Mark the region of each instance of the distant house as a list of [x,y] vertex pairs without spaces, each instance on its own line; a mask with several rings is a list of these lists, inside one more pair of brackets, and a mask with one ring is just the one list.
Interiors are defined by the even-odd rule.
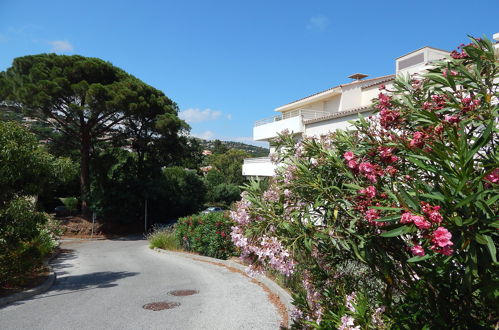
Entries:
[[[423,72],[428,69],[432,62],[448,57],[449,52],[431,47],[424,47],[401,56],[395,60],[395,74],[371,78],[364,74],[357,73],[347,77],[354,80],[348,83],[341,84],[281,106],[274,110],[280,114],[256,121],[253,128],[253,140],[258,141],[266,141],[270,143],[270,153],[275,152],[275,147],[272,143],[272,139],[276,137],[282,131],[287,130],[293,133],[297,142],[304,136],[318,136],[326,134],[337,129],[347,129],[352,126],[347,122],[357,119],[359,115],[368,116],[372,114],[371,106],[373,98],[377,96],[381,85],[390,86],[397,75]],[[270,157],[260,157],[258,158],[245,159],[243,167],[243,175],[255,177],[273,176],[276,165],[271,163]]]

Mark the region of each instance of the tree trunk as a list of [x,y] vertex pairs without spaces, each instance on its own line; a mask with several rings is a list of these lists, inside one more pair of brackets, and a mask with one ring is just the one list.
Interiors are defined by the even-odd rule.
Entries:
[[91,148],[90,136],[88,132],[82,132],[81,139],[81,150],[80,148],[81,156],[80,181],[81,193],[81,202],[82,212],[83,216],[88,217],[90,214],[89,204],[88,202],[90,191],[90,146]]

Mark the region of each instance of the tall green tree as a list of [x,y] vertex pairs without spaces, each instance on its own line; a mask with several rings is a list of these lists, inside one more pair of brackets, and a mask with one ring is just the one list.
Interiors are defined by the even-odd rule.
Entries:
[[242,185],[245,179],[242,174],[242,166],[244,159],[248,157],[248,154],[244,151],[235,149],[231,149],[226,152],[221,154],[215,154],[208,156],[207,163],[212,166],[217,170],[221,172],[225,178],[225,183],[238,185]]
[[161,92],[111,64],[100,59],[75,55],[69,56],[50,54],[41,54],[22,57],[14,59],[12,66],[0,74],[0,104],[5,104],[23,111],[25,114],[52,125],[56,131],[63,133],[80,151],[80,178],[82,209],[84,214],[88,213],[88,199],[90,188],[90,163],[92,148],[97,142],[130,137],[126,134],[135,132],[134,142],[143,143],[145,137],[164,133],[160,131],[151,131],[144,135],[141,129],[154,127],[158,118],[166,126],[171,138],[175,138],[177,131],[183,127],[182,121],[177,119],[178,106]]

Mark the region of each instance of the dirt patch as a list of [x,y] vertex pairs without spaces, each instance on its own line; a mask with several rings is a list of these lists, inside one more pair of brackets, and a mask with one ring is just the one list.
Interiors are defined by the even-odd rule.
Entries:
[[20,292],[34,288],[42,284],[48,278],[49,274],[48,267],[43,267],[25,276],[22,281],[22,284],[0,286],[0,297],[4,297]]
[[167,309],[171,309],[180,306],[180,303],[174,302],[153,302],[155,303],[150,303],[143,306],[144,309],[149,310],[155,311],[159,311]]
[[193,295],[199,293],[199,291],[197,290],[175,290],[168,293],[174,296],[188,296]]
[[191,258],[194,260],[203,262],[211,264],[218,266],[223,267],[234,273],[238,273],[246,277],[251,279],[251,282],[259,286],[267,293],[267,297],[270,302],[275,306],[281,318],[281,328],[287,329],[289,325],[288,321],[289,317],[288,312],[286,306],[282,302],[277,294],[272,293],[270,289],[266,285],[255,279],[251,277],[243,271],[234,267],[228,266],[222,263],[209,261],[198,258]]
[[59,218],[58,219],[61,223],[63,230],[63,236],[66,236],[82,238],[92,235],[92,226],[93,228],[93,233],[95,237],[103,236],[102,224],[98,223],[92,224],[92,221],[78,216],[67,216],[69,217]]
[[[61,226],[63,229],[62,237],[73,238],[90,238],[92,237],[97,239],[114,238],[130,234],[134,234],[142,232],[143,228],[143,224],[139,223],[139,222],[131,224],[125,224],[117,222],[102,222],[99,218],[93,224],[92,220],[81,216],[68,216],[66,217],[60,217],[56,219],[61,222]],[[92,227],[93,229],[93,236],[92,233]]]

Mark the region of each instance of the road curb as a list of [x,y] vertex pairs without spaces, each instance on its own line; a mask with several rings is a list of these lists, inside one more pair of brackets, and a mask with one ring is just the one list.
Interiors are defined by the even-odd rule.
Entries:
[[[295,308],[292,304],[292,298],[290,294],[285,290],[265,275],[258,274],[256,275],[250,276],[265,285],[273,294],[277,295],[286,308],[288,313],[288,321],[291,325],[291,317],[290,319],[291,311]],[[180,256],[195,260],[198,259],[214,263],[220,263],[225,265],[229,267],[233,267],[242,271],[246,273],[246,267],[238,263],[228,260],[223,260],[200,255],[187,253],[178,251],[173,251],[165,250],[157,248],[153,248],[153,250],[159,253],[173,255],[180,255]]]
[[56,279],[56,274],[53,270],[49,264],[49,274],[47,279],[40,285],[36,287],[4,297],[0,298],[0,308],[1,308],[13,302],[27,299],[33,296],[37,295],[46,291],[52,286]]
[[48,290],[54,283],[57,277],[57,276],[53,269],[49,263],[54,259],[58,257],[60,253],[59,246],[60,248],[60,242],[54,252],[45,262],[44,260],[44,265],[48,267],[49,270],[49,274],[46,280],[40,285],[33,288],[4,297],[0,297],[0,308],[2,308],[10,303],[18,301],[27,299],[44,292]]

